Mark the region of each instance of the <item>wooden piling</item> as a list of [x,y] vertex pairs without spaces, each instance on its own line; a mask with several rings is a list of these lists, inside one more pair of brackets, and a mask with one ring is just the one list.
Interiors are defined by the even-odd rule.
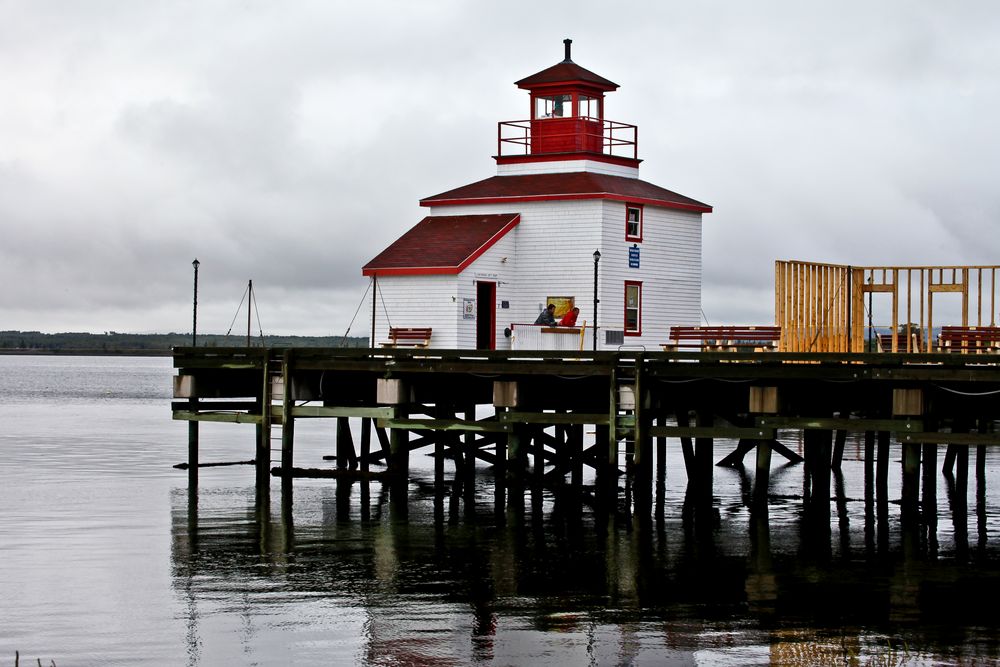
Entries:
[[293,410],[294,404],[292,367],[294,354],[293,349],[286,349],[283,354],[282,363],[282,378],[283,384],[282,407],[282,436],[281,475],[284,480],[291,480],[294,463],[294,423]]
[[753,501],[755,505],[766,505],[768,497],[768,493],[771,461],[771,446],[769,441],[762,440],[757,442],[755,474],[753,496]]

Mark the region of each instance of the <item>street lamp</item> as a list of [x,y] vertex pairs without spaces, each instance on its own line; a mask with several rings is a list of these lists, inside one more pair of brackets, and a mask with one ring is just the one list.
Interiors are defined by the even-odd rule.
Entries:
[[192,263],[194,270],[194,282],[193,305],[193,317],[192,340],[192,347],[196,347],[197,315],[197,305],[198,283],[198,271],[200,264],[199,260],[195,258]]
[[594,264],[594,291],[593,330],[593,350],[597,352],[597,340],[598,336],[597,325],[597,313],[599,300],[598,297],[598,264],[602,255],[599,250],[595,250],[593,254]]

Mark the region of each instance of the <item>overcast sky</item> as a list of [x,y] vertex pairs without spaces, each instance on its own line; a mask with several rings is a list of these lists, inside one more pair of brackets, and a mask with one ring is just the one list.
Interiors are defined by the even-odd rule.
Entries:
[[[425,215],[417,200],[495,174],[496,122],[527,117],[527,94],[512,83],[562,60],[564,37],[573,38],[573,61],[621,85],[606,101],[606,118],[639,125],[640,178],[715,206],[704,223],[703,310],[712,323],[773,322],[773,261],[795,259],[852,264],[1000,264],[1000,6],[996,2],[882,1],[627,2],[317,1],[0,0],[0,330],[178,332],[191,330],[192,259],[199,258],[199,332],[226,333],[251,278],[264,334],[344,335],[368,285],[360,267]],[[364,306],[350,334],[368,335]]]

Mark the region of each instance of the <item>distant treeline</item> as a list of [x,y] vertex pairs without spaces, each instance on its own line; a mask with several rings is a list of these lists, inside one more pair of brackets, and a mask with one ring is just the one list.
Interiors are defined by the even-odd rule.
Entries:
[[[51,334],[34,331],[0,331],[0,354],[32,353],[37,354],[81,353],[96,354],[131,354],[164,355],[169,354],[172,347],[191,346],[191,334],[176,333],[160,334],[129,334],[110,331],[103,334],[83,333],[57,333]],[[256,347],[368,347],[369,341],[368,337],[316,336],[283,336],[270,335],[262,337],[251,337],[250,344]],[[247,340],[245,336],[198,334],[196,343],[200,347],[241,347],[246,345]]]

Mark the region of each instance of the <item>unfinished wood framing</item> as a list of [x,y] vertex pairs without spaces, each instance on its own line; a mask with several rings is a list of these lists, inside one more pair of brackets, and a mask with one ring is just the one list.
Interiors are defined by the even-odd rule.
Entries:
[[943,325],[974,326],[997,326],[997,266],[854,266],[779,260],[775,266],[775,323],[783,328],[779,350],[789,352],[935,352],[940,347],[933,333]]

